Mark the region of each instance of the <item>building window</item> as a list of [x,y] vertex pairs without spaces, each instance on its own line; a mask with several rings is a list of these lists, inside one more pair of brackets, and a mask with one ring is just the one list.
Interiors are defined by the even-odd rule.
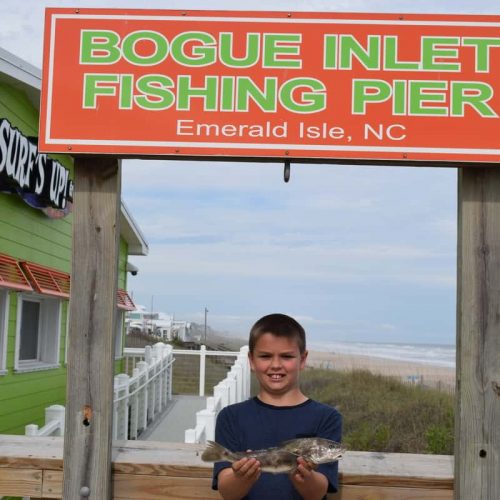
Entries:
[[7,341],[8,319],[9,295],[8,290],[0,289],[0,375],[6,374],[6,361]]
[[61,309],[61,300],[57,298],[27,295],[19,295],[16,346],[16,360],[15,367],[17,371],[28,371],[59,367],[59,352]]

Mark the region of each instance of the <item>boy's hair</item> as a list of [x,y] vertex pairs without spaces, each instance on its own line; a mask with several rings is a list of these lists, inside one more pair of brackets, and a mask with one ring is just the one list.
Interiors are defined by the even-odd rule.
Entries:
[[304,328],[293,318],[284,314],[278,313],[273,313],[260,318],[253,326],[250,331],[249,340],[249,349],[250,353],[253,353],[256,343],[261,336],[268,333],[278,336],[296,340],[301,354],[305,353],[306,347],[306,336]]

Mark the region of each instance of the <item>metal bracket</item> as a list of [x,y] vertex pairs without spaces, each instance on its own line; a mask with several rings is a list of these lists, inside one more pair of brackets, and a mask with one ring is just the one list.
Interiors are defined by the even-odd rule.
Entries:
[[290,176],[291,164],[290,160],[286,159],[285,158],[284,165],[284,182],[287,183],[289,182]]

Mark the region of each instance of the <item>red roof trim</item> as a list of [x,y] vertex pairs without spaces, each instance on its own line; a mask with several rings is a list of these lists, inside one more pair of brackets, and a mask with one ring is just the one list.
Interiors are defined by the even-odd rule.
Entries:
[[70,294],[70,275],[50,268],[29,262],[21,261],[21,266],[26,275],[33,285],[35,290],[39,293],[64,298],[69,298]]
[[0,287],[23,291],[33,291],[33,289],[23,272],[17,260],[9,256],[0,253]]
[[136,307],[130,296],[128,294],[126,290],[122,289],[118,289],[117,292],[117,307],[124,310],[131,311],[136,309]]

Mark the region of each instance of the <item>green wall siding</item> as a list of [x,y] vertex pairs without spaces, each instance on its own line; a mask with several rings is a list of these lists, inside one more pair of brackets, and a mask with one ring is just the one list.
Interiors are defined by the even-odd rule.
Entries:
[[120,238],[119,249],[119,253],[118,276],[118,288],[126,289],[127,284],[127,274],[126,269],[128,257],[128,246],[126,242],[123,238]]
[[[60,368],[24,373],[14,373],[18,293],[10,291],[9,296],[7,339],[7,375],[0,375],[0,433],[15,434],[24,434],[25,425],[33,423],[43,426],[45,408],[53,404],[65,404],[66,371],[65,360],[68,301],[62,301],[61,314],[59,356]],[[73,219],[71,214],[63,219],[49,219],[39,210],[29,207],[16,195],[0,193],[0,252],[20,259],[27,260],[65,272],[71,273],[72,223]],[[37,136],[38,112],[20,91],[12,87],[0,83],[0,118],[6,118],[26,136]],[[127,244],[121,237],[119,257],[119,288],[126,288],[126,267],[128,252]],[[59,155],[50,155],[70,170],[70,175],[73,179],[73,163],[70,157]],[[115,373],[119,373],[123,366],[123,360],[116,360],[115,365]]]
[[[55,220],[49,219],[39,210],[31,208],[20,199],[17,195],[0,193],[0,252],[61,270],[65,272],[70,272],[72,214],[63,219]],[[0,118],[6,118],[26,136],[37,136],[38,113],[21,92],[9,86],[0,83]],[[73,178],[73,169],[71,157],[55,156],[70,172]]]

